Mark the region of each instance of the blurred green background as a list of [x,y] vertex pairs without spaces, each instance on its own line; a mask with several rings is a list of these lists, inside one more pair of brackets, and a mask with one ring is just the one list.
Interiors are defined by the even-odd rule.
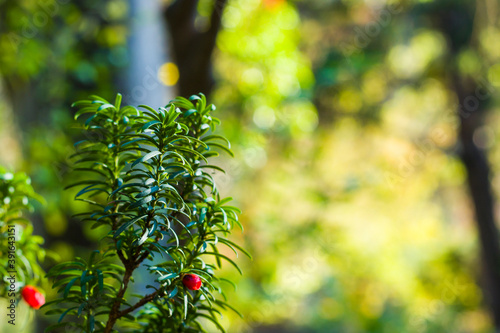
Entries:
[[[127,103],[160,106],[178,94],[206,93],[223,122],[221,131],[230,138],[236,157],[219,162],[228,173],[215,175],[223,195],[232,196],[241,210],[245,232],[232,235],[254,255],[253,261],[240,256],[243,277],[229,267],[223,273],[238,283],[238,290],[229,292],[229,301],[245,315],[243,320],[227,312],[222,322],[230,333],[249,332],[401,332],[494,332],[500,329],[500,260],[494,217],[500,206],[493,203],[500,190],[499,122],[500,50],[499,4],[497,0],[177,0],[89,0],[0,0],[0,163],[10,169],[25,171],[32,177],[34,187],[49,203],[39,207],[35,220],[35,233],[46,237],[46,246],[67,259],[93,249],[102,233],[70,217],[82,208],[63,187],[72,179],[70,156],[81,133],[73,129],[71,102],[93,93],[111,99],[120,91]],[[39,313],[39,329],[55,318],[46,319]],[[49,299],[53,294],[48,283],[44,287]]]

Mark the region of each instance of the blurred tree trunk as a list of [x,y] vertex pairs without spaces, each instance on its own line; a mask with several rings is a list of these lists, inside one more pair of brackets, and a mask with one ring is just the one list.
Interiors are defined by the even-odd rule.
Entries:
[[210,94],[214,86],[214,81],[212,71],[212,55],[215,47],[217,35],[220,29],[222,14],[228,0],[215,0],[210,19],[206,26],[201,27],[196,25],[198,0],[176,0],[173,4],[167,7],[164,12],[164,17],[168,25],[171,38],[171,46],[172,54],[179,69],[180,76],[178,84],[178,94],[185,97],[202,92],[206,95]]
[[[498,235],[498,230],[495,222],[494,211],[494,201],[490,179],[490,169],[486,154],[474,141],[474,134],[481,125],[482,115],[484,108],[480,106],[476,113],[469,115],[461,110],[459,110],[460,125],[458,134],[461,146],[460,157],[467,171],[467,182],[472,201],[473,201],[484,268],[483,272],[484,282],[484,296],[487,303],[489,304],[497,330],[500,330],[500,249]],[[464,84],[456,78],[455,88],[460,101],[465,101],[470,96],[475,96],[476,86]]]
[[457,115],[459,119],[458,136],[460,146],[460,157],[466,169],[467,183],[474,209],[482,257],[483,271],[483,293],[492,315],[497,332],[500,332],[500,248],[497,228],[494,213],[494,200],[490,178],[491,172],[485,151],[474,141],[474,135],[482,124],[490,94],[487,86],[482,86],[474,79],[460,75],[456,64],[459,53],[466,48],[472,47],[474,26],[479,18],[476,14],[478,2],[470,0],[466,1],[448,1],[443,1],[441,10],[436,14],[439,28],[447,38],[450,45],[450,57],[448,63],[452,64],[447,70],[459,103],[457,110]]

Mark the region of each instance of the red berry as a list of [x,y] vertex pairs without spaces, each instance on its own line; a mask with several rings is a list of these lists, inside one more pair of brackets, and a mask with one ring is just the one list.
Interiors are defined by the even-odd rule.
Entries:
[[182,281],[184,285],[185,286],[189,289],[192,290],[196,290],[200,289],[202,282],[200,277],[194,274],[188,274],[183,277]]
[[39,291],[36,287],[30,285],[26,285],[22,290],[21,293],[22,297],[28,304],[30,306],[35,309],[39,309],[44,303],[45,305],[45,297]]

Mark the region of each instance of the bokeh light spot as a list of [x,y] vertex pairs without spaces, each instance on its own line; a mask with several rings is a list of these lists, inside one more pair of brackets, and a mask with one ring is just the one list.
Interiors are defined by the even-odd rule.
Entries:
[[162,84],[166,85],[167,86],[172,86],[176,84],[178,82],[179,78],[179,73],[178,66],[173,63],[169,62],[164,64],[159,68],[158,73],[158,78]]
[[273,127],[274,123],[275,123],[276,117],[273,109],[267,106],[262,106],[258,108],[257,108],[254,113],[253,118],[254,123],[259,127],[263,129],[268,129],[272,127]]

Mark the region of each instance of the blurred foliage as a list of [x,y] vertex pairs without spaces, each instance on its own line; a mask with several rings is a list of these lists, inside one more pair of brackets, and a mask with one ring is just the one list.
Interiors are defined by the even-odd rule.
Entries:
[[[20,290],[27,285],[33,285],[43,289],[48,289],[49,285],[44,278],[45,274],[41,264],[49,262],[48,258],[54,259],[58,256],[52,252],[48,252],[41,246],[44,242],[42,237],[34,234],[33,221],[34,217],[32,215],[35,206],[45,203],[44,199],[34,192],[30,178],[23,172],[12,173],[0,166],[0,299],[1,307],[0,314],[5,320],[0,323],[0,331],[10,331],[14,326],[18,332],[32,332],[33,328],[30,319],[34,317],[33,309],[22,299]],[[14,315],[8,306],[12,306],[11,302],[15,302]]]
[[[11,164],[20,166],[30,174],[41,195],[47,199],[49,205],[43,212],[47,235],[59,239],[68,229],[68,218],[74,210],[74,204],[62,191],[62,181],[70,169],[68,159],[73,150],[71,138],[81,134],[71,128],[71,115],[67,106],[76,98],[82,98],[96,91],[109,95],[114,93],[120,70],[125,69],[129,61],[126,45],[129,3],[125,0],[89,1],[69,1],[55,0],[37,1],[23,0],[19,1],[0,1],[0,45],[4,51],[0,56],[0,74],[3,80],[0,107],[6,115],[13,107],[17,116],[7,127],[2,129],[4,133],[13,132],[6,140],[18,140],[22,142],[22,157],[18,160],[10,159]],[[9,145],[5,150],[9,154]]]
[[35,1],[24,0],[20,1],[0,1],[0,45],[4,51],[0,57],[0,74],[14,88],[21,89],[23,85],[41,83],[34,92],[37,99],[44,102],[39,107],[52,111],[65,110],[72,91],[77,91],[79,96],[96,89],[108,94],[113,91],[111,85],[114,73],[128,64],[127,51],[125,45],[127,33],[126,22],[128,7],[127,2],[119,0],[99,1],[78,1],[72,2],[59,0]]
[[[42,237],[33,235],[33,226],[26,213],[34,210],[33,201],[44,202],[42,198],[35,193],[31,185],[31,180],[25,173],[11,173],[0,167],[0,278],[0,296],[6,297],[9,292],[12,281],[7,279],[13,274],[17,277],[14,282],[17,287],[22,287],[29,284],[39,284],[44,273],[39,263],[45,260],[45,251],[41,246],[43,239]],[[14,296],[18,301],[20,298],[20,293],[15,293]]]
[[[463,185],[465,178],[463,167],[454,155],[458,120],[455,114],[457,102],[445,70],[454,65],[464,75],[471,75],[483,90],[494,91],[490,64],[492,57],[484,54],[484,45],[494,45],[495,38],[459,51],[459,56],[449,64],[451,44],[433,22],[442,8],[440,1],[391,2],[377,1],[233,1],[225,12],[224,29],[219,38],[220,53],[216,59],[220,87],[214,94],[221,105],[233,106],[233,111],[222,119],[233,124],[224,128],[241,153],[238,165],[227,161],[229,168],[226,190],[242,189],[238,199],[243,210],[243,223],[248,228],[246,240],[255,258],[244,270],[253,278],[238,281],[239,290],[234,294],[246,319],[230,318],[232,332],[245,332],[272,327],[273,331],[311,332],[490,332],[491,322],[483,303],[473,217]],[[492,148],[495,137],[494,122],[489,121],[478,136],[486,148]],[[479,11],[476,34],[484,35]],[[500,165],[493,148],[491,157],[497,170]],[[470,34],[473,28],[465,23],[464,34]],[[483,27],[492,36],[497,27]],[[463,1],[466,10],[472,2]]]
[[35,201],[43,203],[43,199],[35,193],[31,184],[31,180],[24,172],[12,173],[0,166],[0,302],[1,306],[0,315],[6,319],[0,322],[0,331],[8,331],[17,326],[20,333],[33,331],[29,318],[33,318],[33,310],[22,298],[21,290],[25,285],[48,286],[43,278],[45,273],[40,264],[44,262],[47,254],[53,255],[53,253],[47,253],[41,246],[44,242],[42,237],[33,234],[33,225],[29,213],[33,213]]
[[[21,167],[31,175],[39,191],[49,204],[42,212],[47,235],[59,239],[68,229],[67,216],[71,216],[71,201],[62,192],[61,182],[68,169],[67,157],[72,153],[71,138],[75,133],[70,131],[68,125],[71,119],[67,106],[72,99],[79,96],[83,97],[97,88],[102,92],[115,91],[112,82],[116,71],[127,64],[125,20],[129,6],[126,1],[48,1],[0,1],[0,45],[4,51],[0,56],[0,71],[2,78],[0,108],[2,112],[2,131],[6,161],[10,166]],[[13,108],[17,117],[8,116]],[[16,140],[21,142],[22,152],[16,151],[20,148]],[[68,247],[59,242],[59,249]]]

